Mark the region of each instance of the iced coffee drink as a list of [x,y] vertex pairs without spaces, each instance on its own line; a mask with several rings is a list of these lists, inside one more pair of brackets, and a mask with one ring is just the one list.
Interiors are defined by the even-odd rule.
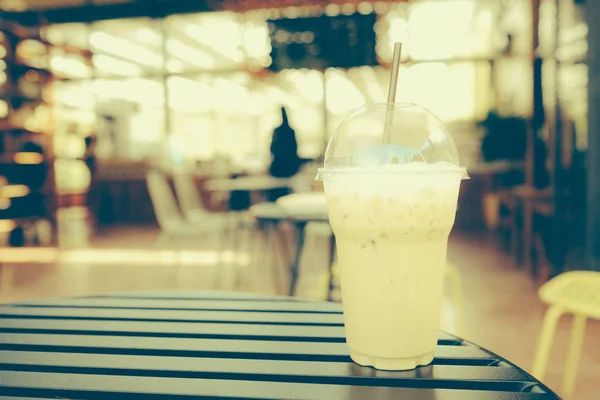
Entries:
[[[400,144],[385,146],[370,143],[369,135],[343,134],[349,130],[340,129],[330,144],[326,165],[322,172],[327,198],[330,222],[336,237],[341,277],[342,299],[347,341],[352,359],[359,364],[387,370],[411,369],[431,362],[437,342],[448,236],[454,223],[459,187],[464,171],[457,166],[454,145],[444,131],[436,131],[437,138],[425,137],[422,143],[412,140],[413,147]],[[422,127],[410,125],[421,133],[443,128],[437,119],[421,108],[401,109],[395,119],[399,133],[409,135],[401,129],[403,116],[408,118],[423,114]],[[335,151],[335,140],[341,140],[339,147],[353,141],[361,147],[346,146],[342,151]],[[363,110],[370,119],[382,117],[376,107],[375,111]]]

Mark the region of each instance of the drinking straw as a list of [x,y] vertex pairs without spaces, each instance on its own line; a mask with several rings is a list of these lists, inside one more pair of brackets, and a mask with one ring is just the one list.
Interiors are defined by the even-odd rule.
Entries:
[[389,86],[388,97],[387,101],[388,105],[386,112],[386,116],[384,130],[384,138],[383,142],[386,144],[390,143],[391,130],[393,123],[394,114],[393,111],[396,95],[399,72],[402,47],[402,42],[395,42],[394,45],[392,65]]

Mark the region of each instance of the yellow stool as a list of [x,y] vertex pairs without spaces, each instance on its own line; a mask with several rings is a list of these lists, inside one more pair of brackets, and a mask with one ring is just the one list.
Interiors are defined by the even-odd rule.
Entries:
[[545,372],[558,320],[564,314],[570,314],[574,316],[563,384],[563,396],[568,397],[573,394],[584,336],[587,318],[600,319],[600,273],[588,271],[576,271],[562,274],[543,285],[538,292],[540,297],[549,307],[545,314],[532,371],[534,376],[541,381]]

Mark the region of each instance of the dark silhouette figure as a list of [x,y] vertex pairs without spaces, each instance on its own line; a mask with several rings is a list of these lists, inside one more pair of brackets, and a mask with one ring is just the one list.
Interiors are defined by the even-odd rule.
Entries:
[[283,106],[281,109],[282,119],[282,123],[274,130],[270,150],[272,157],[271,166],[270,164],[269,172],[272,176],[280,178],[289,178],[296,174],[299,170],[301,165],[301,161],[297,153],[298,147],[295,131],[291,127],[288,121],[287,114]]
[[94,216],[96,211],[97,213],[99,201],[99,194],[96,176],[97,168],[97,160],[95,152],[96,140],[96,136],[86,136],[84,140],[85,146],[85,152],[83,156],[83,160],[90,172],[90,182],[87,195],[86,205]]
[[[294,176],[299,170],[302,162],[297,153],[298,146],[295,131],[290,127],[286,111],[282,106],[281,110],[282,118],[282,123],[274,130],[270,150],[272,157],[271,164],[269,170],[270,175],[277,178],[288,178]],[[267,194],[268,200],[274,201],[281,197],[290,193],[289,189],[272,189]]]

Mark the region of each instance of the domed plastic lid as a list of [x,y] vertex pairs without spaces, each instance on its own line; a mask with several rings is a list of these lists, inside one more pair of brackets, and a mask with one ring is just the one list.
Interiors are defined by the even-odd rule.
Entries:
[[[464,178],[468,178],[465,168],[460,167],[458,153],[454,142],[443,124],[433,113],[418,105],[406,103],[380,103],[365,106],[357,110],[344,120],[329,142],[325,155],[324,167],[319,170],[317,179],[322,180],[325,175],[332,173],[347,173],[374,172],[374,167],[397,164],[413,164],[417,166],[427,166],[427,168],[411,168],[410,172],[446,172],[459,173]],[[397,171],[396,168],[377,168],[376,172]]]

